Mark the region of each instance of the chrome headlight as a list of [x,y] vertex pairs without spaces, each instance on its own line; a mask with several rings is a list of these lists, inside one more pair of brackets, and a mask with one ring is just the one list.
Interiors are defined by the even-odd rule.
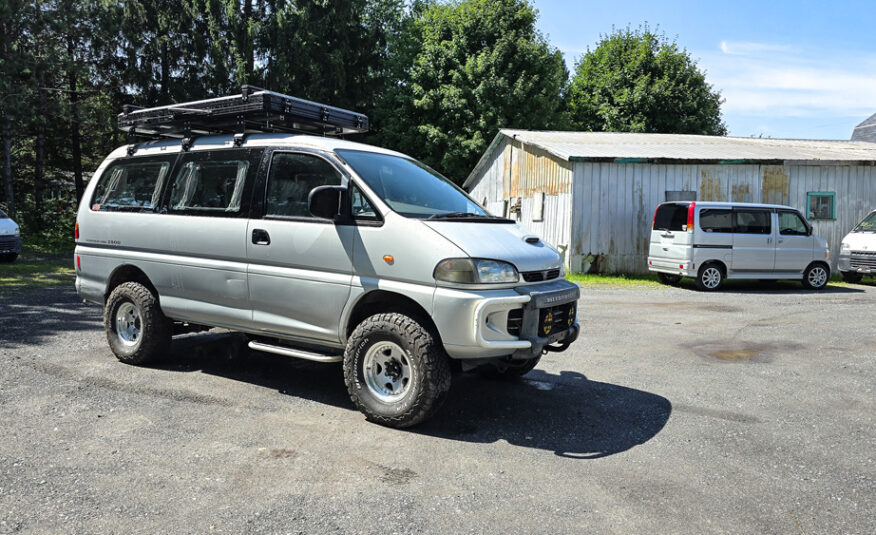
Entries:
[[842,242],[841,247],[841,252],[845,252],[850,251],[851,248],[849,244],[845,242]]
[[519,275],[515,267],[509,263],[495,260],[462,258],[454,258],[440,261],[434,271],[434,278],[439,281],[463,284],[489,284],[514,283],[519,281]]
[[20,237],[20,227],[16,226],[14,230],[14,234],[16,237]]

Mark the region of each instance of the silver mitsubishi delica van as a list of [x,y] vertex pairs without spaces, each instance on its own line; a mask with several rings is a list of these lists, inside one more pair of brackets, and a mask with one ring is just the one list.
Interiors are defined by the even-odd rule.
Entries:
[[725,279],[798,279],[809,289],[822,289],[830,279],[829,250],[826,240],[814,234],[811,226],[799,211],[789,206],[743,203],[697,202],[666,202],[658,205],[653,218],[648,263],[649,270],[657,273],[661,281],[667,284],[675,284],[683,277],[692,277],[699,289],[709,291],[718,289]]
[[248,334],[251,349],[322,362],[343,362],[344,379],[353,403],[372,421],[399,428],[416,424],[436,412],[450,387],[452,360],[466,370],[481,368],[508,378],[531,371],[545,351],[563,351],[579,336],[576,306],[580,288],[565,280],[563,263],[557,251],[509,220],[493,216],[440,174],[404,154],[340,139],[337,135],[367,130],[366,116],[246,86],[240,95],[150,109],[127,108],[119,117],[119,127],[131,133],[165,138],[117,148],[104,160],[86,189],[76,221],[76,290],[85,301],[102,305],[109,347],[122,362],[141,365],[166,355],[173,334],[217,326]]
[[876,209],[870,213],[843,238],[837,266],[844,281],[852,283],[860,282],[865,275],[876,275]]

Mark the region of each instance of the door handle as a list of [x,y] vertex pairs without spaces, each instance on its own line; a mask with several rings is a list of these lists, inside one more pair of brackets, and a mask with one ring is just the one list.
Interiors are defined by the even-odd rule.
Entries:
[[772,238],[767,238],[767,242],[768,244],[772,243]]
[[253,229],[252,234],[252,243],[258,245],[270,245],[270,238],[269,234],[266,230],[262,229]]

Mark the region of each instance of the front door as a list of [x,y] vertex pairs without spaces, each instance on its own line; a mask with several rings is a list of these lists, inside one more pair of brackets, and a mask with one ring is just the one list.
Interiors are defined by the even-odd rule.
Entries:
[[349,295],[352,276],[352,249],[354,226],[338,226],[331,220],[319,219],[310,215],[307,202],[310,191],[317,186],[343,184],[342,175],[326,157],[316,152],[275,152],[272,157],[265,189],[259,194],[263,196],[263,216],[249,220],[246,243],[249,261],[248,278],[254,326],[263,332],[317,341],[338,342],[340,317]]
[[796,211],[780,210],[778,214],[778,233],[775,257],[775,267],[776,271],[802,272],[812,260],[813,250],[813,239],[806,224],[800,215]]
[[737,272],[771,271],[774,267],[775,259],[775,246],[773,234],[773,214],[769,209],[746,208],[734,208],[734,230],[731,269]]

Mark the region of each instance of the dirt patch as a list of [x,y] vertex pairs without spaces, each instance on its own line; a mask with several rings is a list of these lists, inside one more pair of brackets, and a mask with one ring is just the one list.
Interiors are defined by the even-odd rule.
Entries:
[[794,351],[801,348],[800,344],[788,343],[759,343],[744,341],[730,340],[728,341],[714,341],[689,345],[688,349],[698,356],[710,360],[728,362],[757,362],[761,363],[770,362],[778,354]]

